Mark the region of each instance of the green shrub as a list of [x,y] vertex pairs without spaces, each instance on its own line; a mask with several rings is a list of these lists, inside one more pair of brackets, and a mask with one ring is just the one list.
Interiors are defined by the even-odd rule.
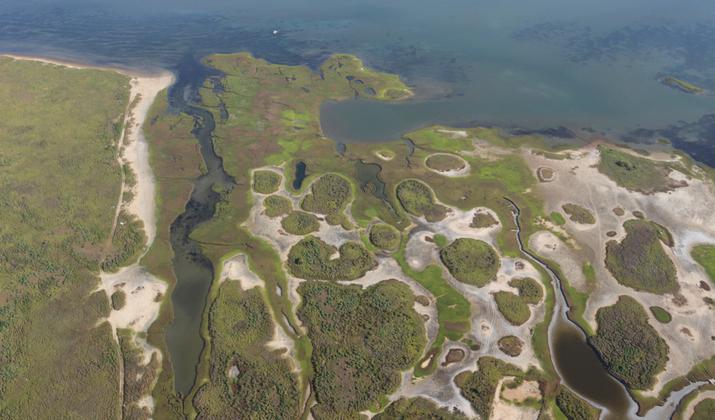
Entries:
[[633,219],[624,223],[626,236],[620,244],[612,240],[607,243],[606,250],[606,266],[619,283],[637,290],[660,294],[669,293],[674,293],[680,288],[677,282],[675,266],[663,249],[656,229],[651,222]]
[[301,204],[301,206],[304,210],[315,213],[328,215],[340,213],[347,204],[352,192],[350,183],[341,176],[334,174],[327,174],[322,176],[311,185],[311,193],[305,196]]
[[291,211],[287,216],[282,219],[281,224],[284,230],[289,233],[295,235],[305,235],[319,230],[320,225],[316,216],[305,212],[295,210],[297,211]]
[[521,354],[522,350],[524,344],[522,340],[515,336],[511,335],[502,337],[498,341],[498,346],[501,351],[506,354],[512,357],[515,357]]
[[657,374],[664,369],[668,358],[668,347],[665,341],[648,322],[648,317],[644,309],[635,299],[625,295],[619,297],[617,303],[612,306],[599,308],[596,315],[598,325],[596,334],[589,339],[599,353],[606,366],[612,374],[634,389],[647,389],[651,387]]
[[543,297],[543,290],[537,281],[531,278],[516,278],[509,281],[508,285],[518,289],[519,297],[529,304],[538,304]]
[[649,309],[658,322],[665,324],[671,322],[672,318],[671,314],[663,308],[658,306],[650,306]]
[[373,417],[373,420],[408,420],[412,419],[435,420],[465,420],[468,418],[455,410],[439,407],[433,401],[420,397],[414,398],[401,398],[393,402],[382,412]]
[[477,363],[478,370],[475,372],[464,372],[459,374],[455,379],[456,384],[460,389],[462,394],[471,404],[477,414],[483,419],[490,419],[497,385],[500,379],[504,376],[514,376],[518,378],[525,376],[523,372],[513,365],[492,357],[487,356],[479,359]]
[[433,222],[440,221],[446,217],[447,208],[435,203],[434,195],[431,188],[422,182],[417,180],[410,179],[402,181],[397,187],[396,192],[397,197],[404,210],[415,216],[424,216],[428,222]]
[[592,406],[587,402],[572,392],[562,385],[555,400],[556,404],[560,410],[566,417],[569,420],[598,420],[600,416],[600,410]]
[[509,323],[516,325],[521,325],[528,321],[531,315],[529,307],[521,297],[506,291],[499,291],[494,294],[498,309]]
[[263,194],[270,194],[275,193],[279,189],[282,179],[282,175],[270,170],[257,170],[253,172],[253,189],[257,192]]
[[562,208],[569,217],[571,221],[582,224],[595,224],[596,221],[592,213],[587,209],[581,206],[571,203],[567,203],[562,206]]
[[705,270],[712,283],[715,284],[715,245],[708,245],[697,245],[692,249],[691,254],[694,260],[704,267]]
[[494,278],[500,266],[500,261],[498,256],[493,248],[485,242],[479,240],[467,238],[459,238],[441,250],[440,255],[443,262],[453,276],[459,281],[480,287],[485,285]]
[[265,212],[267,216],[272,218],[285,215],[291,212],[292,208],[292,203],[288,198],[276,195],[270,195],[264,199],[263,204],[264,204]]
[[111,305],[114,310],[119,310],[123,308],[125,306],[126,302],[126,294],[121,290],[116,290],[111,296]]
[[293,246],[290,250],[288,256],[288,267],[294,276],[305,279],[318,280],[353,280],[364,276],[367,271],[375,267],[376,263],[373,257],[362,244],[354,242],[347,242],[339,247],[339,258],[332,258],[336,248],[313,236],[308,236]]
[[381,223],[373,225],[370,229],[369,238],[372,244],[381,249],[393,251],[399,247],[400,243],[400,232],[391,225]]
[[400,372],[412,366],[422,353],[426,341],[422,318],[413,310],[414,298],[408,286],[395,280],[388,280],[364,289],[357,286],[347,286],[330,283],[310,281],[302,283],[298,289],[303,302],[298,311],[298,316],[305,326],[313,347],[311,359],[314,370],[313,387],[318,404],[311,411],[317,419],[356,418],[358,413],[377,403],[382,396],[395,390],[401,382]]

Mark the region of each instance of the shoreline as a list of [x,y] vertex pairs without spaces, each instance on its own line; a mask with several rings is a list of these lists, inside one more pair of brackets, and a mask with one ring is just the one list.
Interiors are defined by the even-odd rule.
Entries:
[[30,61],[39,62],[44,64],[53,65],[80,70],[84,70],[88,69],[95,70],[113,71],[133,78],[150,78],[167,73],[174,74],[165,68],[157,68],[140,70],[135,68],[124,67],[120,65],[101,65],[84,62],[77,60],[62,58],[55,58],[43,56],[27,55],[23,54],[5,53],[0,52],[0,58],[4,57],[20,61]]

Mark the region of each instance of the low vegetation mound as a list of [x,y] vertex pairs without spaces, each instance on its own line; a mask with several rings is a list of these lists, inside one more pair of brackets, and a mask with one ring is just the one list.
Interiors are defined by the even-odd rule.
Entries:
[[298,316],[306,328],[312,344],[311,362],[315,372],[313,383],[317,404],[311,410],[316,419],[357,418],[358,413],[379,402],[382,396],[395,390],[402,380],[399,372],[412,366],[421,354],[425,344],[425,334],[422,319],[413,309],[414,299],[409,287],[395,280],[388,280],[364,289],[357,286],[347,286],[330,283],[309,281],[301,284],[298,289],[303,303],[298,310]]
[[458,171],[464,169],[466,166],[463,159],[455,155],[443,153],[431,154],[426,160],[425,163],[427,167],[436,171],[441,172]]
[[282,177],[279,173],[269,170],[257,170],[253,172],[253,189],[257,192],[263,194],[270,194],[274,193],[279,189]]
[[581,224],[595,224],[596,221],[592,213],[587,209],[583,207],[576,204],[571,203],[567,203],[562,206],[562,208],[569,217],[571,221]]
[[460,389],[462,394],[471,404],[477,414],[483,419],[487,419],[491,418],[494,399],[498,383],[505,376],[512,376],[517,379],[535,379],[535,373],[530,371],[525,374],[517,367],[511,364],[489,356],[478,359],[476,372],[464,372],[459,374],[455,379],[455,383]]
[[650,306],[649,309],[653,315],[656,320],[661,323],[666,324],[671,322],[672,318],[671,314],[663,308],[658,306]]
[[498,220],[494,218],[491,213],[483,211],[476,212],[469,227],[476,228],[487,228],[499,224]]
[[506,354],[512,357],[515,357],[521,354],[524,344],[522,340],[515,336],[510,335],[500,338],[498,341],[498,346],[501,351]]
[[443,262],[453,276],[459,281],[480,287],[485,285],[494,278],[500,266],[500,260],[495,250],[487,243],[479,240],[467,238],[459,238],[441,250],[440,255]]
[[277,195],[270,195],[264,199],[263,204],[265,209],[265,213],[267,216],[272,218],[282,216],[289,214],[292,210],[292,203],[288,198]]
[[339,175],[333,174],[327,174],[322,176],[311,185],[311,192],[303,198],[301,206],[304,210],[314,213],[329,215],[341,213],[344,208],[347,204],[352,192],[349,182]]
[[614,148],[603,145],[599,147],[601,157],[598,166],[599,171],[610,178],[619,185],[633,191],[638,191],[647,194],[668,191],[682,185],[668,176],[671,170],[666,164],[641,157],[636,156]]
[[438,406],[430,400],[419,397],[414,398],[401,398],[393,402],[382,412],[373,417],[373,420],[421,419],[426,420],[465,420],[468,418],[455,409],[451,410]]
[[391,225],[381,223],[373,225],[370,229],[369,238],[371,243],[380,249],[392,251],[396,250],[400,244],[400,232]]
[[619,283],[637,290],[659,294],[674,293],[680,288],[677,282],[675,266],[663,249],[657,228],[651,222],[633,219],[625,222],[626,237],[619,243],[613,240],[608,242],[606,248],[606,266]]
[[715,418],[715,399],[711,398],[706,398],[701,401],[695,405],[694,409],[693,414],[690,420],[710,420]]
[[600,410],[592,406],[587,402],[566,388],[562,385],[555,400],[556,404],[561,412],[565,415],[567,419],[574,420],[599,420],[601,410]]
[[[338,249],[313,236],[308,236],[293,246],[290,250],[288,256],[288,267],[293,275],[300,278],[312,280],[354,280],[363,276],[377,265],[371,253],[363,245],[356,242],[346,242]],[[334,257],[335,251],[339,251],[339,257]]]
[[530,309],[524,300],[519,296],[513,293],[505,291],[500,291],[493,294],[497,305],[498,309],[509,323],[513,325],[521,325],[528,321],[531,315]]
[[273,320],[259,288],[244,290],[240,289],[240,282],[226,281],[220,287],[218,296],[211,305],[209,320],[209,331],[211,342],[209,381],[199,389],[194,402],[200,418],[300,418],[300,393],[297,379],[291,372],[291,367],[287,360],[265,349],[265,345],[273,336]]
[[291,211],[287,216],[282,219],[281,224],[284,230],[289,233],[295,235],[305,235],[319,230],[320,225],[316,216],[305,212],[295,210],[297,211]]
[[668,357],[668,347],[665,341],[648,322],[648,316],[644,309],[635,299],[625,295],[619,297],[618,301],[612,306],[600,308],[595,315],[598,326],[596,334],[589,339],[591,343],[596,349],[610,372],[633,389],[649,389],[654,382],[655,375],[665,368]]
[[409,213],[415,216],[424,216],[427,221],[432,222],[436,222],[442,220],[446,217],[447,208],[436,203],[432,190],[429,186],[422,182],[417,180],[409,179],[401,182],[396,189],[396,194],[399,201],[403,208]]
[[705,244],[707,245],[698,245],[693,248],[691,252],[693,259],[701,265],[705,270],[711,282],[715,285],[715,245]]

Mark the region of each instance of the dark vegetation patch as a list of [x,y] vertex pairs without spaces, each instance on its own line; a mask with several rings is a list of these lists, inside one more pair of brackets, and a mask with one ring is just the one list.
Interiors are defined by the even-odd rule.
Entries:
[[374,225],[370,228],[369,237],[371,243],[375,246],[383,250],[394,251],[400,246],[400,233],[397,229],[390,225],[382,223]]
[[484,286],[495,277],[500,265],[500,260],[495,250],[487,243],[479,240],[467,238],[459,238],[441,250],[440,255],[443,262],[453,276],[459,281],[480,287]]
[[427,296],[423,295],[419,295],[415,297],[416,302],[423,306],[429,306],[430,302],[430,300]]
[[614,209],[613,207],[613,212],[615,215],[620,217],[625,215],[625,211],[621,208],[619,207],[615,207]]
[[[377,265],[374,258],[361,243],[353,242],[346,242],[338,249],[313,236],[308,236],[293,246],[290,250],[288,256],[288,267],[293,275],[300,278],[312,280],[354,280],[363,276]],[[339,251],[339,257],[332,258],[335,251]]]
[[454,155],[442,153],[433,154],[428,157],[425,162],[426,166],[431,169],[435,170],[439,172],[444,172],[461,170],[465,168],[465,164],[464,160]]
[[407,420],[411,419],[432,420],[465,420],[468,418],[455,409],[451,410],[438,406],[430,400],[419,397],[415,398],[401,398],[393,402],[382,412],[373,417],[374,420]]
[[110,246],[101,265],[102,271],[111,272],[117,271],[120,267],[130,264],[134,260],[138,258],[143,249],[147,239],[145,235],[142,222],[134,216],[122,210],[119,215]]
[[257,170],[253,172],[253,189],[257,192],[263,194],[270,194],[275,193],[279,188],[283,177],[279,174],[270,170]]
[[317,217],[311,214],[298,210],[294,210],[281,220],[281,224],[284,230],[289,233],[295,235],[306,235],[310,233],[318,231],[320,226]]
[[645,214],[642,212],[637,210],[632,212],[633,216],[639,219],[645,219]]
[[126,302],[126,295],[124,291],[122,290],[118,290],[111,294],[111,303],[112,309],[116,310],[120,310],[121,309],[125,306]]
[[212,342],[210,360],[209,381],[200,388],[193,401],[200,418],[264,418],[268,419],[299,418],[300,408],[300,392],[297,379],[292,373],[290,364],[278,354],[267,350],[265,345],[273,337],[273,320],[259,288],[255,288],[245,291],[240,288],[240,282],[226,281],[220,287],[218,295],[211,306],[209,317],[209,332]]
[[119,350],[108,322],[98,322],[109,314],[110,304],[105,292],[96,292],[100,266],[110,235],[121,183],[121,167],[115,160],[125,109],[128,104],[129,78],[111,71],[79,70],[2,57],[0,61],[0,209],[0,342],[0,418],[24,419],[70,416],[77,418],[114,418],[119,406]]
[[617,236],[617,232],[615,231],[608,231],[606,234],[607,237],[613,237]]
[[628,296],[620,296],[616,304],[612,306],[599,308],[596,315],[598,326],[596,334],[589,339],[591,343],[596,349],[610,372],[633,389],[649,389],[655,381],[655,376],[664,369],[668,358],[668,347],[665,341],[648,322],[647,314],[640,304],[634,299]]
[[126,329],[117,329],[117,335],[123,358],[123,367],[124,373],[122,415],[123,419],[148,419],[152,418],[152,413],[148,408],[139,406],[140,400],[150,393],[161,367],[158,355],[155,351],[146,365],[144,363],[144,354],[143,349],[139,348],[134,342],[134,332]]
[[448,351],[442,366],[447,366],[453,363],[457,363],[463,360],[465,356],[464,350],[457,348],[453,348]]
[[288,198],[277,195],[271,195],[266,197],[263,202],[265,210],[266,215],[272,218],[282,216],[289,214],[292,210],[292,203]]
[[403,208],[409,213],[415,216],[424,216],[428,222],[436,222],[445,218],[448,209],[442,205],[436,204],[432,189],[424,183],[420,181],[412,179],[408,179],[401,182],[396,189],[396,194],[399,201]]
[[477,212],[474,216],[470,225],[470,227],[475,228],[487,228],[498,224],[499,222],[488,212]]
[[521,325],[528,321],[531,315],[530,309],[524,300],[519,296],[513,293],[505,291],[500,291],[493,294],[497,305],[497,307],[500,312],[511,325]]
[[477,414],[483,419],[490,419],[492,411],[496,389],[500,379],[505,376],[513,376],[517,378],[533,380],[538,380],[540,375],[536,371],[532,370],[525,373],[515,366],[511,364],[489,356],[486,356],[479,359],[476,372],[465,372],[461,373],[455,378],[455,382],[460,389],[462,394],[471,404]]
[[515,357],[521,354],[522,350],[524,344],[522,340],[515,336],[511,335],[502,337],[498,341],[498,346],[501,351],[506,354],[512,357]]
[[701,401],[695,405],[694,409],[693,414],[690,420],[710,420],[715,418],[715,399],[711,398],[706,398]]
[[694,260],[700,264],[705,270],[711,282],[715,285],[715,245],[706,244],[708,245],[697,245],[692,249],[691,254]]
[[582,224],[595,224],[596,221],[592,213],[587,209],[583,207],[576,204],[571,203],[567,203],[562,206],[562,208],[569,217],[571,221]]
[[668,176],[671,169],[668,164],[633,155],[607,146],[601,145],[599,149],[601,157],[598,167],[599,171],[606,175],[619,185],[632,191],[638,191],[647,194],[668,191],[684,185]]
[[680,288],[677,282],[675,266],[662,247],[658,229],[652,223],[641,220],[630,220],[623,223],[626,231],[626,237],[619,243],[613,240],[608,242],[606,248],[606,266],[619,283],[637,290],[660,294],[675,293]]
[[601,410],[592,406],[586,401],[562,385],[555,399],[556,404],[560,411],[565,415],[568,420],[599,420]]
[[400,382],[400,372],[412,366],[420,355],[425,345],[424,328],[421,318],[413,309],[414,298],[409,287],[395,280],[390,280],[379,283],[364,290],[357,286],[346,286],[329,283],[308,281],[300,285],[298,291],[302,298],[303,303],[298,310],[298,315],[306,328],[313,347],[311,359],[314,370],[313,386],[318,404],[311,409],[316,419],[352,418],[359,412],[377,403],[382,396],[396,389]]
[[311,193],[305,196],[301,204],[302,208],[307,211],[320,214],[330,215],[342,213],[350,198],[351,194],[351,185],[342,177],[335,174],[326,174],[311,184]]
[[671,314],[663,308],[658,306],[650,306],[649,309],[657,321],[664,324],[671,322],[672,318]]

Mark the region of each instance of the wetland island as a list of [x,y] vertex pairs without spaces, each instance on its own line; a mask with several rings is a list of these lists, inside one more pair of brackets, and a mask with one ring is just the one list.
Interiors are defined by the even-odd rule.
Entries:
[[205,76],[195,85],[164,72],[142,74],[10,56],[0,58],[0,206],[3,216],[0,233],[0,418],[62,418],[193,419],[539,419],[712,418],[715,392],[715,170],[666,145],[638,148],[586,131],[569,138],[482,126],[425,126],[386,142],[338,144],[321,129],[321,108],[325,103],[353,99],[394,102],[410,101],[414,94],[398,75],[373,70],[352,54],[331,54],[317,67],[275,64],[245,53],[207,55],[201,63]]

